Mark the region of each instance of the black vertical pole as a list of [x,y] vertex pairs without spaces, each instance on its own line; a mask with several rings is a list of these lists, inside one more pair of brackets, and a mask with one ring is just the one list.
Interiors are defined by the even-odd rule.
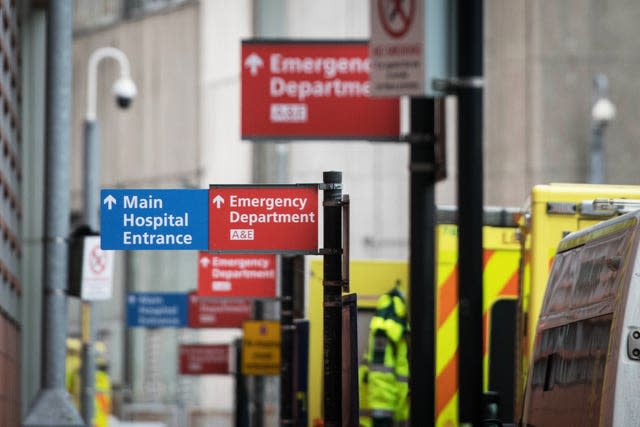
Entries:
[[295,360],[296,366],[296,373],[295,377],[296,385],[296,410],[295,408],[296,427],[308,427],[308,404],[307,400],[308,392],[309,345],[309,319],[295,319],[295,334],[296,356]]
[[[252,427],[262,427],[264,420],[264,400],[265,390],[264,377],[260,375],[253,376],[253,390],[254,410],[252,416]],[[264,319],[264,301],[260,300],[254,300],[254,319],[259,320]]]
[[235,427],[249,427],[248,404],[248,396],[245,379],[240,367],[240,362],[242,359],[242,339],[238,339],[234,341],[234,347],[236,354],[237,365],[235,375]]
[[341,341],[342,321],[342,278],[341,274],[342,211],[341,205],[342,193],[342,173],[334,171],[323,172],[324,194],[323,204],[324,224],[323,305],[324,347],[324,427],[340,427],[342,414],[342,345]]
[[459,371],[460,421],[479,427],[482,417],[483,368],[482,363],[483,315],[482,263],[483,257],[482,234],[483,196],[483,154],[482,145],[483,117],[482,106],[483,98],[481,81],[483,70],[483,0],[467,0],[458,5],[458,59],[459,85],[457,90],[458,98],[458,132],[459,138],[458,161],[459,179],[458,184],[459,226]]
[[281,359],[280,388],[280,426],[293,426],[295,423],[294,408],[293,403],[295,398],[294,383],[294,355],[295,351],[294,340],[295,327],[293,321],[294,263],[294,258],[290,256],[281,256],[281,263]]
[[435,290],[435,275],[434,271],[435,259],[434,229],[435,225],[435,202],[434,187],[435,179],[434,162],[434,100],[430,98],[411,98],[411,153],[410,176],[411,197],[410,236],[410,291],[409,289],[411,338],[410,353],[410,418],[412,426],[425,426],[434,425],[435,415],[435,330],[434,324]]

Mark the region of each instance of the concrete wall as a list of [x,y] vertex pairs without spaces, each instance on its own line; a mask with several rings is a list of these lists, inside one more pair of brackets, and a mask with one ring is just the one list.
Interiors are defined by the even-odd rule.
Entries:
[[610,84],[610,98],[617,107],[617,116],[605,132],[605,183],[635,184],[639,181],[634,163],[639,151],[637,143],[640,133],[635,117],[638,105],[639,82],[637,78],[640,64],[634,41],[640,36],[640,29],[636,24],[640,16],[640,4],[632,0],[621,1],[573,0],[541,2],[485,0],[485,70],[486,80],[485,103],[485,200],[488,205],[521,205],[533,184],[555,182],[585,182],[589,174],[589,144],[591,133],[590,113],[593,101],[593,77],[598,73],[607,74]]
[[86,106],[87,63],[90,55],[97,47],[116,46],[127,55],[131,64],[131,72],[139,93],[129,110],[118,109],[110,90],[118,75],[117,62],[107,59],[100,63],[98,74],[97,117],[100,127],[101,165],[101,181],[104,186],[138,188],[172,186],[199,186],[200,165],[199,138],[199,47],[199,8],[193,5],[165,13],[127,22],[100,31],[75,37],[73,61],[74,84],[73,147],[74,154],[73,197],[74,208],[80,208],[82,128]]

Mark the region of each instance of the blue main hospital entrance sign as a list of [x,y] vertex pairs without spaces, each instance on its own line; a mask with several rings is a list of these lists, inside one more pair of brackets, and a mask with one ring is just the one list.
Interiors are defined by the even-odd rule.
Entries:
[[174,327],[187,327],[188,313],[187,314],[188,298],[188,294],[184,293],[127,293],[127,326],[132,327],[147,327],[151,328]]
[[115,250],[138,250],[142,249],[163,250],[208,250],[208,189],[182,189],[178,190],[140,189],[131,190],[115,189],[102,189],[101,194],[101,248]]

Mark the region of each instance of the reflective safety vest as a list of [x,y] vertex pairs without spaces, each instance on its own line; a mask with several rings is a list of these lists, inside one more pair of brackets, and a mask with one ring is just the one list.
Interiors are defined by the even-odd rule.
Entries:
[[398,343],[397,348],[396,364],[395,369],[396,379],[398,386],[398,403],[394,412],[394,419],[396,427],[400,427],[408,425],[409,413],[409,359],[408,354],[409,350],[408,345],[408,335],[404,335],[406,336]]
[[401,295],[395,290],[382,296],[378,301],[376,314],[370,322],[368,349],[359,368],[360,418],[360,426],[365,427],[389,427],[406,425],[409,413],[408,388],[409,367],[408,362],[408,339],[406,317],[406,305]]
[[93,425],[96,427],[108,427],[108,418],[111,411],[111,384],[109,375],[107,370],[97,369],[95,379],[95,396],[94,419]]

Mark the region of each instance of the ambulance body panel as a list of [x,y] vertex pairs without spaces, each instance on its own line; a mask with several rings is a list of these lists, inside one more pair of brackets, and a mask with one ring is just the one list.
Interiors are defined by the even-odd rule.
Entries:
[[594,209],[593,201],[601,198],[636,200],[640,199],[640,186],[562,183],[553,183],[546,185],[537,185],[532,188],[529,200],[523,211],[524,215],[521,224],[522,263],[519,283],[518,332],[518,356],[516,362],[516,392],[515,407],[516,419],[521,415],[523,400],[523,393],[526,382],[535,333],[553,257],[556,251],[558,243],[568,234],[594,225],[620,214],[618,210],[602,210]]
[[635,426],[640,418],[640,408],[635,397],[640,389],[640,262],[638,255],[640,210],[567,235],[560,243],[554,258],[537,325],[525,396],[522,425],[557,426],[575,425],[586,426]]

